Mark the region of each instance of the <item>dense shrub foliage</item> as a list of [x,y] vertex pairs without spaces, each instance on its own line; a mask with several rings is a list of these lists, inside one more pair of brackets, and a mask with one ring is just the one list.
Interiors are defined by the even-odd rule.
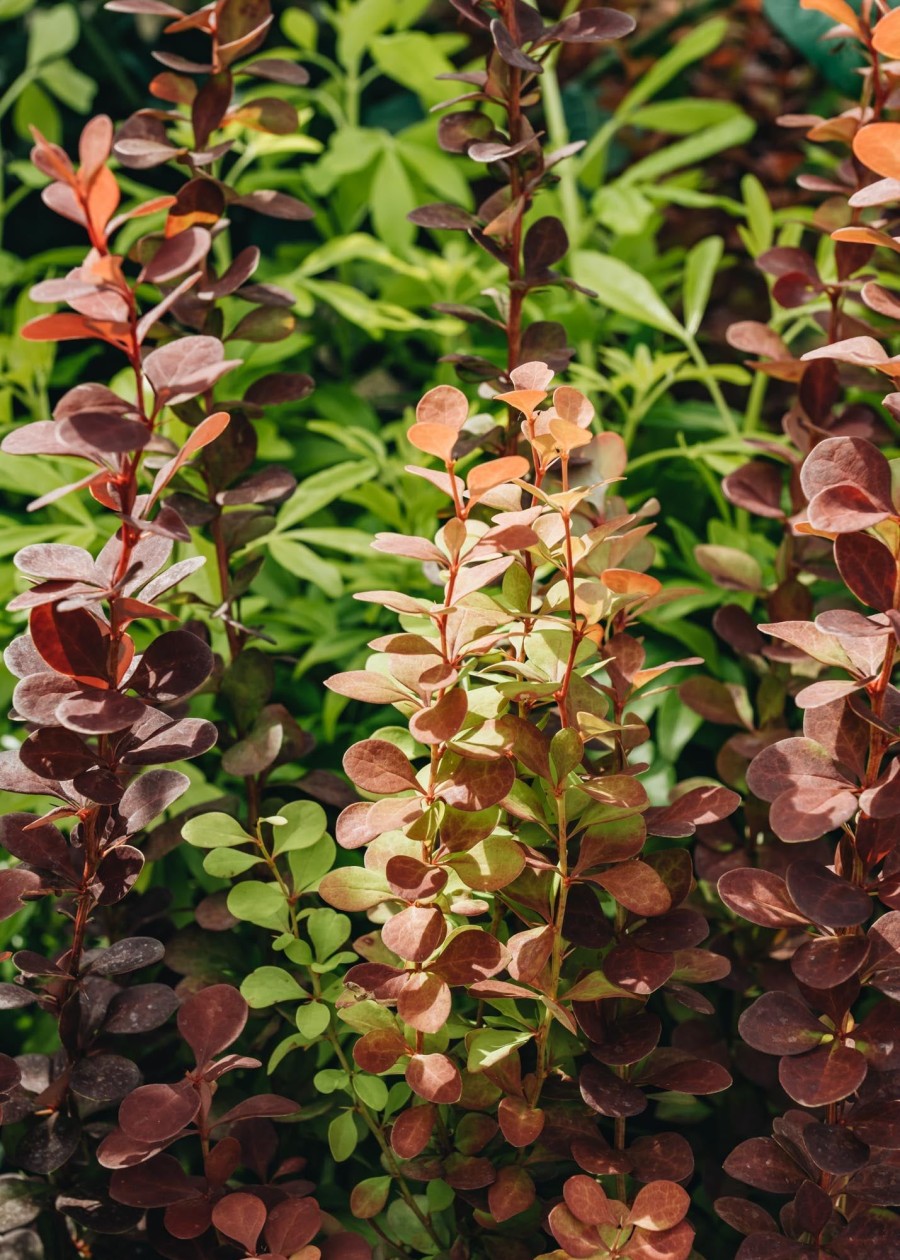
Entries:
[[900,638],[900,393],[895,208],[900,199],[900,10],[884,0],[622,4],[622,11],[554,0],[339,0],[271,7],[268,0],[220,0],[194,11],[159,0],[113,0],[99,13],[69,4],[6,0],[2,24],[0,466],[5,652],[0,885],[0,1260],[256,1260],[851,1260],[900,1257],[900,697],[893,679]]

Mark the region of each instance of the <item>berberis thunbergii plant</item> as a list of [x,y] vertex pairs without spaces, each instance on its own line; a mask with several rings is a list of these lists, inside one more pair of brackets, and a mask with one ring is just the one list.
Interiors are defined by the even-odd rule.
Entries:
[[[473,464],[455,454],[465,447],[469,402],[454,386],[437,386],[421,400],[408,440],[440,465],[416,470],[448,496],[450,515],[433,540],[381,534],[376,548],[427,562],[444,589],[433,601],[380,591],[364,596],[399,613],[403,630],[378,640],[368,669],[335,676],[327,685],[352,699],[394,705],[407,718],[411,739],[369,738],[349,749],[343,766],[365,799],[340,815],[336,838],[345,849],[365,849],[365,865],[338,868],[320,881],[320,897],[342,912],[367,911],[377,930],[355,943],[364,960],[347,971],[338,1015],[357,1032],[352,1059],[363,1073],[403,1075],[408,1099],[392,1118],[391,1145],[408,1177],[445,1181],[455,1192],[455,1230],[467,1238],[498,1232],[524,1242],[543,1224],[565,1256],[689,1257],[694,1235],[682,1182],[692,1174],[693,1154],[683,1136],[646,1123],[650,1095],[715,1093],[729,1086],[728,1071],[671,1027],[670,1004],[686,1013],[712,1009],[694,985],[722,978],[727,960],[699,948],[708,926],[694,903],[690,854],[647,837],[685,837],[731,813],[737,794],[710,781],[684,783],[668,805],[652,808],[639,778],[648,730],[635,706],[667,671],[695,660],[648,666],[635,628],[641,614],[677,596],[649,574],[653,504],[632,512],[615,492],[625,461],[621,437],[591,431],[593,407],[581,392],[561,384],[549,396],[553,372],[537,361],[512,370],[513,390],[494,398],[518,412],[521,453]],[[388,1186],[360,1214],[377,1215]]]
[[[187,13],[163,0],[113,0],[108,8],[141,19],[118,76],[162,33],[152,106],[77,127],[40,104],[43,83],[82,103],[69,61],[80,24],[64,2],[29,16],[27,64],[0,108],[37,111],[32,171],[0,158],[0,201],[8,212],[30,180],[68,235],[47,255],[37,214],[30,271],[0,255],[0,284],[31,289],[15,305],[22,340],[0,336],[0,483],[24,501],[30,469],[40,480],[29,525],[0,511],[0,558],[9,555],[9,724],[1,735],[0,784],[17,798],[1,821],[0,1260],[716,1260],[900,1259],[900,801],[898,397],[872,385],[898,381],[895,206],[900,200],[900,10],[883,0],[780,0],[857,56],[858,103],[798,113],[811,72],[774,47],[788,117],[817,149],[722,150],[733,103],[691,98],[690,70],[724,22],[676,5],[640,25],[614,9],[509,0],[408,1],[340,0],[281,13],[290,47],[260,52],[274,18],[268,0],[219,0]],[[644,499],[629,476],[628,444],[565,379],[577,346],[577,379],[611,399],[640,385],[663,428],[669,399],[684,455],[702,459],[708,500]],[[666,327],[668,294],[696,332],[755,358],[744,439],[689,445],[710,423],[702,390],[643,330]],[[602,241],[587,295],[562,222],[587,223]],[[763,179],[819,153],[796,210]],[[559,186],[556,166],[594,132],[604,153]],[[410,216],[430,237],[376,239],[387,218],[437,196]],[[771,282],[727,274],[739,236]],[[429,122],[432,72],[463,85]],[[736,414],[745,371],[727,360],[715,366]],[[698,728],[702,717],[739,729],[718,748]],[[404,318],[442,297],[442,321]],[[481,327],[477,342],[451,335],[455,319]],[[680,552],[702,591],[670,572]],[[378,213],[360,204],[355,177],[372,187]],[[303,558],[296,573],[278,560],[286,542]],[[342,627],[309,650],[309,626]],[[588,187],[608,160],[615,188]],[[647,162],[666,182],[652,205]],[[747,5],[720,3],[730,17],[739,31]],[[665,112],[673,155],[653,135]],[[445,382],[454,368],[479,400]],[[410,153],[434,164],[419,182]]]

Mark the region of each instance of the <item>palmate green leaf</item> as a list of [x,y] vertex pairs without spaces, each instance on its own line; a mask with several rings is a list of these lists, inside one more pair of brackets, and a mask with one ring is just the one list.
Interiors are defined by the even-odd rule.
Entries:
[[292,975],[282,968],[271,966],[262,966],[251,972],[243,981],[240,987],[241,993],[251,1008],[260,1009],[287,1001],[303,1001],[309,996]]
[[583,284],[597,291],[599,303],[642,324],[651,326],[676,337],[684,337],[682,327],[648,280],[622,260],[593,251],[577,251],[572,257],[572,274]]

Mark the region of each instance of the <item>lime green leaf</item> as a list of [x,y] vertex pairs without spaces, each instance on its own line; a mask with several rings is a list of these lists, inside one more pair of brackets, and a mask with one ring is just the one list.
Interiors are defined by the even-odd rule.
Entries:
[[254,838],[243,829],[235,818],[223,812],[209,812],[190,819],[182,828],[182,835],[185,841],[195,847],[209,849],[255,842]]
[[278,856],[286,852],[313,847],[324,833],[328,821],[323,808],[315,801],[297,801],[286,806],[279,812],[286,822],[273,828],[273,837],[274,841],[273,854]]
[[68,4],[59,4],[47,9],[39,8],[34,11],[29,22],[29,38],[27,56],[27,66],[33,66],[65,56],[77,43],[79,35],[79,24],[75,8]]
[[689,333],[693,336],[698,330],[706,310],[718,266],[721,261],[724,247],[722,237],[712,236],[699,241],[689,252],[685,261],[683,288],[684,322]]
[[479,1072],[491,1067],[502,1061],[514,1050],[525,1044],[532,1039],[533,1033],[526,1031],[482,1029],[468,1035],[466,1039],[468,1051],[467,1070],[471,1072]]
[[311,1002],[296,1009],[295,1020],[299,1031],[308,1041],[312,1041],[322,1035],[328,1027],[330,1022],[330,1010],[326,1004],[319,1002]]
[[330,1150],[335,1162],[340,1163],[350,1158],[356,1148],[358,1137],[356,1125],[353,1113],[349,1111],[345,1111],[332,1120],[328,1129],[328,1141]]
[[217,878],[232,878],[250,869],[262,860],[258,853],[247,853],[242,850],[225,847],[221,847],[209,851],[203,859],[203,869],[210,875]]
[[261,1009],[285,1001],[302,1001],[308,996],[296,980],[283,968],[272,966],[262,966],[250,973],[241,984],[241,994],[253,1009]]
[[684,335],[681,326],[648,280],[622,260],[591,251],[578,251],[573,256],[572,274],[582,283],[595,290],[600,303],[641,324],[650,326],[680,338]]
[[227,900],[227,907],[236,918],[266,928],[283,931],[287,931],[289,924],[289,915],[287,903],[281,890],[276,883],[264,883],[260,881],[247,881],[238,884],[230,890]]

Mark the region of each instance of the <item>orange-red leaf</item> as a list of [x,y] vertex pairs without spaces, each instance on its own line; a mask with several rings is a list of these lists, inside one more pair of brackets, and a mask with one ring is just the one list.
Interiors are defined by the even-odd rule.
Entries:
[[412,425],[408,431],[408,439],[413,446],[424,453],[435,456],[445,462],[449,461],[459,433],[455,428],[441,423],[431,422],[420,422]]
[[522,456],[508,456],[477,466],[470,471],[467,478],[468,490],[472,498],[480,497],[491,489],[503,484],[515,478],[525,477],[530,468],[529,462]]

